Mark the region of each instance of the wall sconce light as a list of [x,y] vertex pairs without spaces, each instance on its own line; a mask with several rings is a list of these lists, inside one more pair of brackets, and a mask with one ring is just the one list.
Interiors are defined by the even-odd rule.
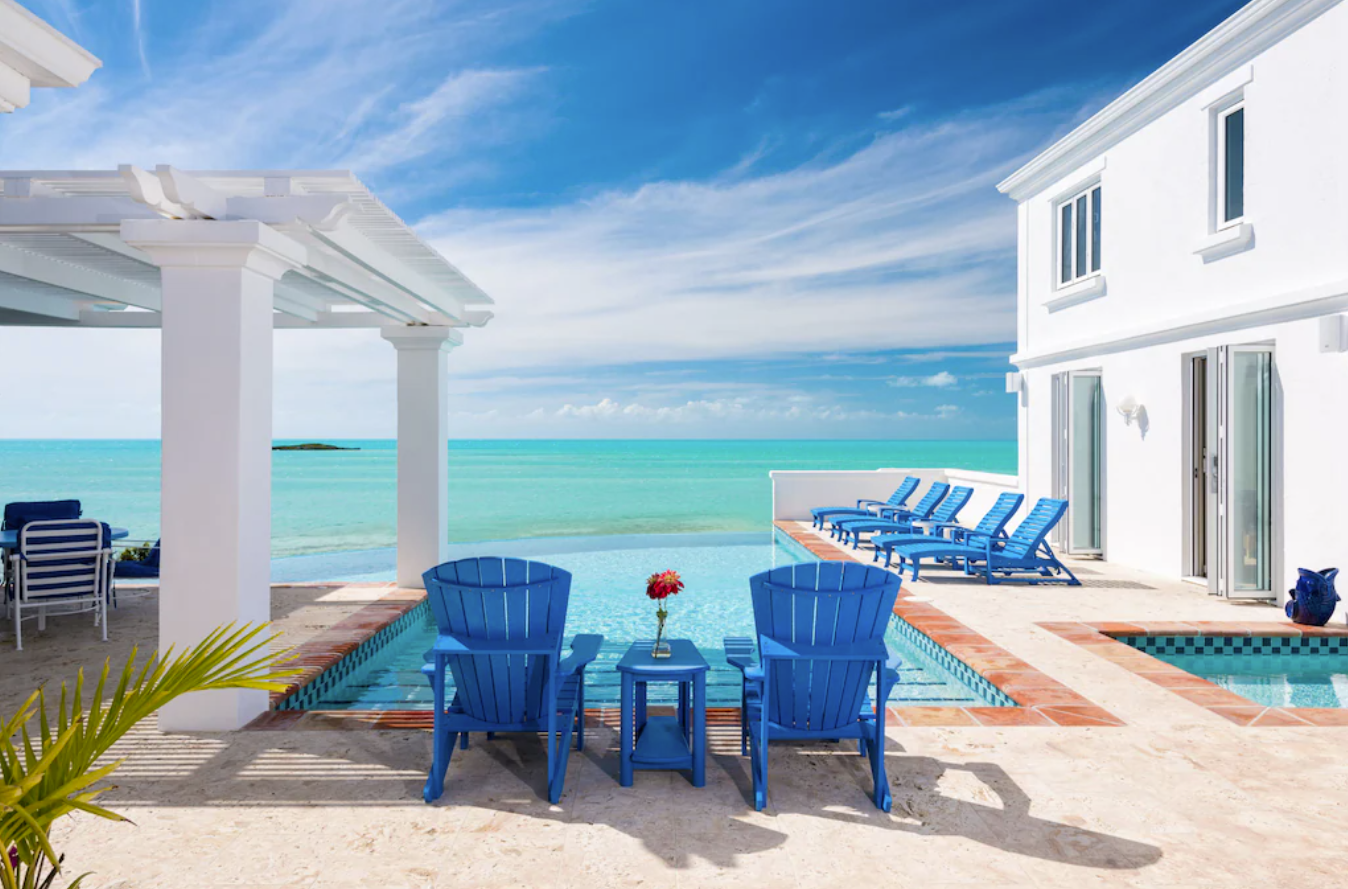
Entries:
[[1130,395],[1125,397],[1117,404],[1116,409],[1120,415],[1124,417],[1126,421],[1130,426],[1143,410],[1142,406],[1135,397]]
[[1008,372],[1006,375],[1006,384],[1005,391],[1009,394],[1016,394],[1021,392],[1023,388],[1023,378],[1021,373],[1015,372]]

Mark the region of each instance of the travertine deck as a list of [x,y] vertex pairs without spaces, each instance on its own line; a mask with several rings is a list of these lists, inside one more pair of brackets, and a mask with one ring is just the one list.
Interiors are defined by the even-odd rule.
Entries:
[[[715,727],[706,789],[694,790],[679,774],[641,773],[630,791],[616,785],[616,741],[610,728],[596,725],[587,751],[573,756],[561,806],[542,800],[542,748],[531,738],[503,739],[455,755],[443,804],[428,808],[419,801],[430,738],[423,731],[254,731],[229,735],[165,736],[147,727],[125,745],[126,763],[111,798],[136,825],[72,820],[58,834],[74,871],[95,871],[87,886],[710,886],[1023,886],[1316,887],[1345,885],[1348,860],[1341,838],[1348,774],[1342,762],[1348,727],[1242,727],[1037,624],[1179,621],[1282,622],[1276,608],[1212,600],[1201,589],[1098,563],[1080,563],[1081,588],[987,587],[935,571],[909,592],[1125,723],[1109,727],[893,726],[888,765],[895,801],[893,814],[879,814],[868,802],[869,775],[849,745],[772,749],[770,810],[756,814],[748,804],[748,771],[731,726]],[[126,651],[132,638],[153,641],[153,600],[125,605],[112,615],[113,642],[102,646],[84,618],[55,620],[17,656],[0,635],[0,708],[10,708],[33,683]],[[291,643],[303,642],[389,592],[385,588],[278,588],[273,595],[278,625]]]

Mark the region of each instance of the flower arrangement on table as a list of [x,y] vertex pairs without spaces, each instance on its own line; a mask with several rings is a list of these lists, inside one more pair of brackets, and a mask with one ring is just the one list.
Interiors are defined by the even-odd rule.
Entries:
[[667,570],[653,574],[647,580],[646,594],[651,599],[657,601],[657,636],[652,651],[652,656],[656,658],[669,657],[671,653],[669,644],[663,641],[664,628],[668,613],[665,602],[669,596],[675,595],[684,589],[684,584],[677,571]]

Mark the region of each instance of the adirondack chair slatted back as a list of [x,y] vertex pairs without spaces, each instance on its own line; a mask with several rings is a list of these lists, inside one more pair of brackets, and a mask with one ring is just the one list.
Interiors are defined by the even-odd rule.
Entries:
[[974,529],[974,533],[986,536],[994,536],[999,534],[1022,503],[1024,498],[1024,494],[1014,493],[1002,493],[993,506]]
[[914,517],[920,519],[929,518],[939,503],[943,500],[950,488],[949,483],[939,482],[933,482],[927,492],[913,509]]
[[[900,586],[899,578],[886,571],[856,563],[820,562],[781,567],[752,576],[750,583],[757,635],[786,643],[841,645],[884,637]],[[767,700],[768,718],[774,723],[795,729],[825,732],[855,723],[874,675],[875,663],[808,659],[771,665]]]
[[965,486],[957,486],[950,489],[949,493],[936,509],[932,512],[931,519],[940,522],[949,522],[954,520],[970,498],[972,494],[972,488]]
[[895,490],[886,503],[887,506],[902,508],[910,496],[913,494],[920,483],[920,479],[913,476],[907,476]]
[[1067,500],[1047,498],[1041,498],[1030,512],[1020,523],[1008,539],[1002,551],[1005,555],[1020,558],[1032,555],[1063,515],[1067,507]]
[[[526,641],[560,653],[571,587],[571,573],[543,563],[507,558],[472,558],[440,565],[425,574],[429,604],[439,631],[464,639]],[[545,677],[544,658],[537,655],[495,655],[455,655],[448,659],[461,707],[468,715],[491,723],[514,724],[540,718]]]
[[108,556],[105,541],[105,527],[101,522],[89,520],[41,520],[26,522],[19,534],[18,549],[22,579],[21,588],[24,601],[96,597],[106,591],[105,567]]

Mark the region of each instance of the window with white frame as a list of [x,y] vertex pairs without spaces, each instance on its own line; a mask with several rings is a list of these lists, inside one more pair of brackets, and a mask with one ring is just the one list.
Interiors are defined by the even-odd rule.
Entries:
[[1100,272],[1102,259],[1102,185],[1097,182],[1061,201],[1057,206],[1056,219],[1058,254],[1058,286],[1070,284]]
[[1245,156],[1245,107],[1243,101],[1238,101],[1218,110],[1214,116],[1216,143],[1216,227],[1220,228],[1240,222],[1245,214],[1244,186]]

